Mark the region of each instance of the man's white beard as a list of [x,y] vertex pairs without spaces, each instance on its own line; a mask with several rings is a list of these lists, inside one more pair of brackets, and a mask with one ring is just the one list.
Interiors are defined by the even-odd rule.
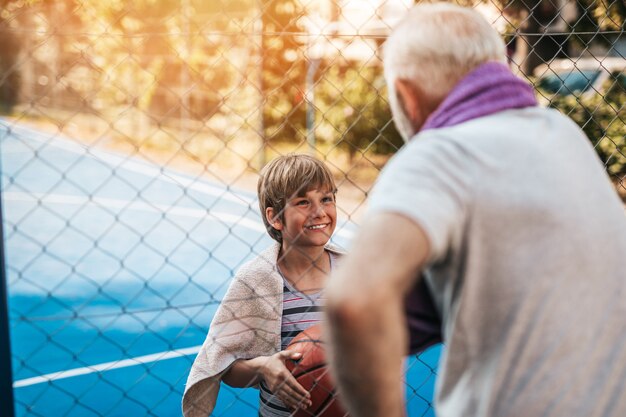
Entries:
[[395,88],[389,86],[388,90],[389,92],[389,101],[395,126],[405,142],[407,142],[417,133],[414,128],[413,125],[407,116],[398,99],[396,93]]

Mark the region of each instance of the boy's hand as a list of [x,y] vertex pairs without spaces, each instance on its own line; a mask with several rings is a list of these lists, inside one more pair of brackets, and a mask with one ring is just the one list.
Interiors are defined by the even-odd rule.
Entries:
[[311,406],[310,395],[297,381],[285,365],[285,360],[297,360],[301,358],[301,353],[285,350],[268,357],[265,357],[262,365],[260,371],[270,391],[275,395],[288,407],[295,409],[300,408],[304,409]]

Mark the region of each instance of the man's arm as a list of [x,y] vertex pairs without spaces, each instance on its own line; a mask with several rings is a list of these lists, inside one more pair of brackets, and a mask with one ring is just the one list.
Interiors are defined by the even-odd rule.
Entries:
[[326,312],[329,325],[331,369],[338,381],[340,394],[353,417],[401,417],[405,415],[402,363],[407,351],[406,318],[404,314],[404,297],[418,278],[418,273],[429,255],[430,247],[425,233],[417,223],[402,215],[390,213],[375,214],[362,228],[355,240],[349,254],[343,259],[339,268],[331,277],[326,292]]

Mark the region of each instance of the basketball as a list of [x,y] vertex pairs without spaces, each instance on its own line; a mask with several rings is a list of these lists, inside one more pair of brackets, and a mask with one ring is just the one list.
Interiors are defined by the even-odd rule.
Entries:
[[326,364],[324,346],[322,338],[320,325],[315,325],[300,333],[292,340],[287,349],[301,353],[302,357],[297,361],[287,361],[287,367],[292,373],[298,382],[310,393],[312,405],[306,409],[299,409],[292,416],[297,417],[343,417],[348,415],[336,396],[334,383]]

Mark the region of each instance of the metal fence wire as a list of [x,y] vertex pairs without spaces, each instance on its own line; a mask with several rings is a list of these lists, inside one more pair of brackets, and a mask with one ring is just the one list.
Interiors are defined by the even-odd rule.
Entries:
[[[93,0],[5,0],[0,3],[0,131],[2,162],[2,202],[15,411],[17,416],[178,416],[185,380],[215,312],[236,270],[270,243],[259,214],[255,191],[259,170],[272,158],[289,152],[312,153],[327,163],[338,181],[338,229],[333,240],[346,248],[359,223],[368,191],[381,168],[402,142],[391,121],[381,67],[381,47],[391,28],[413,3],[409,0],[233,0],[225,1],[169,0],[103,1]],[[585,130],[622,198],[626,199],[626,38],[624,34],[624,1],[566,0],[459,1],[482,12],[506,40],[511,68],[534,84],[541,104],[562,110]],[[405,382],[409,415],[432,415],[433,388],[441,345],[407,360]],[[255,415],[258,404],[257,390],[222,387],[214,416]]]

